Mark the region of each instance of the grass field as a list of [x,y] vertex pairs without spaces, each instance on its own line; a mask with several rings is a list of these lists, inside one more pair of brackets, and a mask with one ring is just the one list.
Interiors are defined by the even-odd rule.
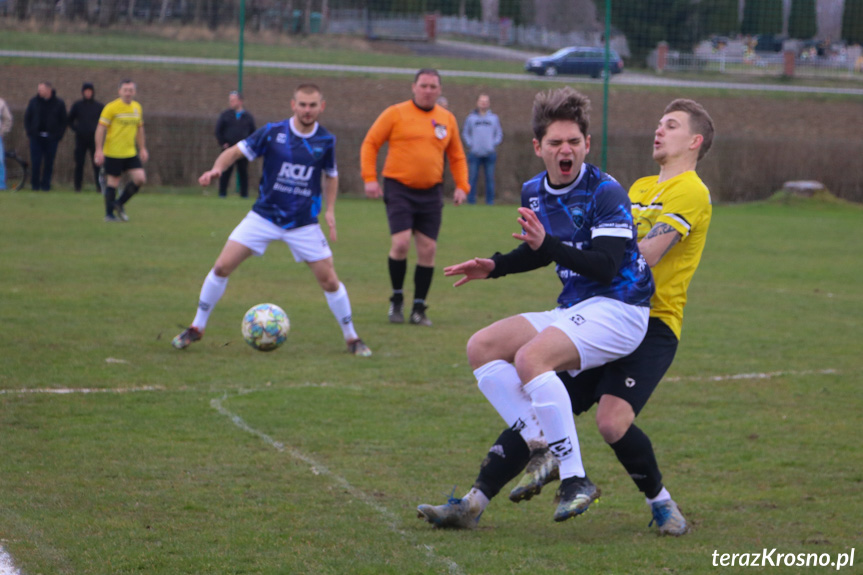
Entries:
[[[93,193],[3,193],[0,202],[0,543],[23,574],[290,574],[715,573],[713,553],[754,553],[776,548],[778,553],[849,554],[863,539],[863,458],[859,437],[863,327],[863,271],[854,234],[863,226],[863,210],[855,206],[808,200],[716,207],[705,256],[690,291],[684,335],[675,365],[638,421],[653,439],[669,488],[695,527],[682,539],[655,537],[644,502],[587,415],[577,420],[587,469],[604,496],[582,519],[553,523],[551,493],[517,506],[503,496],[492,502],[476,532],[436,531],[414,517],[417,503],[442,503],[457,483],[456,495],[465,492],[502,424],[477,390],[464,356],[464,343],[474,330],[501,316],[553,306],[558,284],[551,269],[453,289],[441,266],[514,246],[515,212],[512,206],[446,208],[435,283],[430,297],[432,329],[387,324],[386,227],[381,203],[343,199],[338,206],[339,240],[334,247],[338,273],[350,292],[356,326],[375,354],[370,360],[350,357],[313,277],[281,245],[247,263],[233,277],[202,342],[178,353],[169,342],[192,318],[202,280],[229,233],[249,207],[246,201],[205,197],[192,190],[148,190],[129,205],[130,224],[102,224],[101,197]],[[238,326],[244,310],[265,300],[280,304],[290,315],[293,330],[286,346],[268,355],[243,344]],[[829,567],[775,569],[782,573],[836,571]]]

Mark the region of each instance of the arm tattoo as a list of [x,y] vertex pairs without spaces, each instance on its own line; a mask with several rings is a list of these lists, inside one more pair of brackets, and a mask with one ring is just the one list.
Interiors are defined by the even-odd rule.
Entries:
[[649,239],[653,238],[669,233],[679,233],[673,227],[667,224],[663,223],[659,223],[650,230],[644,239]]
[[664,223],[659,223],[650,230],[644,239],[658,238],[660,236],[671,233],[675,234],[662,253],[657,261],[661,260],[679,241],[681,237],[680,233],[671,226]]

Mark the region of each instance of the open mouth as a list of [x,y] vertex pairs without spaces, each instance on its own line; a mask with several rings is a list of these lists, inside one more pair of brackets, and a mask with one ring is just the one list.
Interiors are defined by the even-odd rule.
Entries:
[[573,167],[573,160],[560,160],[559,165],[560,170],[562,174],[571,174]]

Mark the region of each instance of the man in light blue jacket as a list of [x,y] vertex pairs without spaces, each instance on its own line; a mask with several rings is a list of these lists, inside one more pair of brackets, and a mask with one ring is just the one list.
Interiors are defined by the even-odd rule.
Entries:
[[477,101],[477,108],[467,116],[463,127],[462,140],[468,153],[468,158],[470,190],[467,200],[470,204],[476,204],[476,185],[480,166],[482,166],[485,174],[486,203],[490,205],[494,203],[495,192],[494,187],[494,172],[496,160],[496,149],[502,141],[503,135],[499,117],[490,110],[490,97],[486,94],[479,94]]

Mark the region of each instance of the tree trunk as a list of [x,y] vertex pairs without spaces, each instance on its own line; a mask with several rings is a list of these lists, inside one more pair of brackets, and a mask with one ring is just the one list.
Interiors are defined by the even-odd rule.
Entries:
[[166,20],[169,7],[170,0],[162,0],[161,5],[159,17],[159,22],[163,24]]
[[312,4],[312,0],[306,0],[305,5],[305,9],[303,27],[303,33],[307,35],[311,30],[311,18]]
[[127,15],[127,20],[129,24],[133,23],[135,18],[136,0],[129,0],[128,10]]

